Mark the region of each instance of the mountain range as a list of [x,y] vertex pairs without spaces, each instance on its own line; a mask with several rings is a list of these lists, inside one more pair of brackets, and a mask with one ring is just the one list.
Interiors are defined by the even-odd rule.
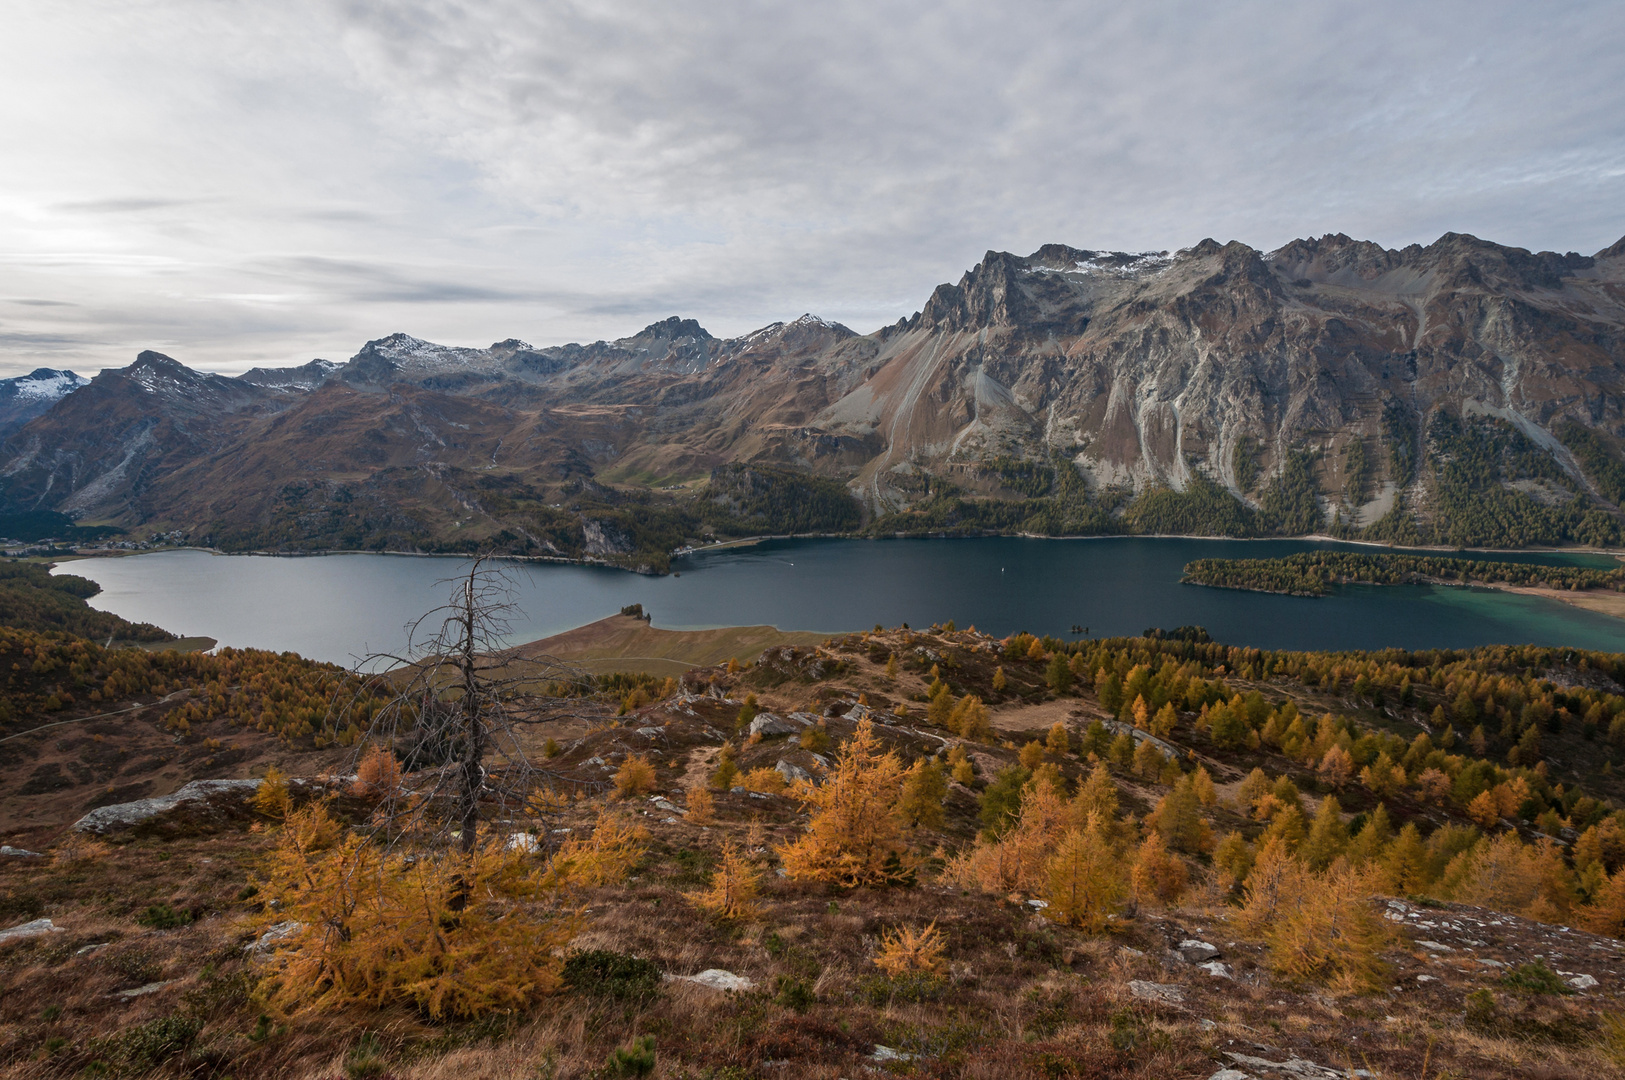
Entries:
[[[1121,253],[1048,245],[1025,257],[991,251],[956,283],[939,285],[917,313],[867,336],[810,315],[735,338],[715,338],[694,320],[673,317],[620,340],[539,348],[511,338],[482,349],[442,346],[399,333],[369,342],[348,360],[215,376],[153,351],[87,382],[43,369],[0,390],[0,513],[52,510],[141,533],[183,531],[195,541],[233,550],[342,548],[460,550],[492,545],[515,552],[595,558],[658,571],[672,548],[718,536],[787,531],[1294,534],[1325,532],[1399,542],[1502,546],[1618,542],[1625,486],[1625,239],[1594,255],[1535,253],[1450,233],[1430,245],[1396,250],[1334,234],[1268,251],[1207,240],[1179,252]],[[23,382],[72,390],[27,398]]]

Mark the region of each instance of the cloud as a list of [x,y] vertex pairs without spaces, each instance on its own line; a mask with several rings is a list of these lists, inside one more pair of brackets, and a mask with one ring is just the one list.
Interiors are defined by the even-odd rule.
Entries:
[[[87,366],[124,362],[149,344],[224,370],[341,355],[393,328],[454,343],[614,338],[673,312],[696,317],[716,333],[738,333],[809,309],[866,330],[910,312],[989,249],[1029,251],[1046,242],[1126,250],[1182,248],[1206,236],[1274,247],[1296,236],[1341,231],[1396,247],[1459,230],[1530,248],[1595,251],[1625,233],[1625,82],[1604,77],[1625,50],[1625,11],[1615,3],[1238,3],[1009,0],[1001,5],[840,0],[786,6],[736,0],[402,0],[288,0],[280,5],[144,0],[63,5],[21,0],[0,46],[0,118],[10,166],[0,190],[0,293],[74,303],[74,310],[37,307],[7,320],[6,332],[71,337]],[[0,364],[28,370],[39,355],[9,341]]]

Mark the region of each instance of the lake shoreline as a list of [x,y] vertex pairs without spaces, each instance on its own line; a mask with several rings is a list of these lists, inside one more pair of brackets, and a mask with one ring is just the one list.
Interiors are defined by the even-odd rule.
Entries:
[[[510,562],[517,606],[509,644],[555,636],[638,603],[660,630],[681,631],[757,625],[828,634],[876,624],[922,626],[951,619],[1002,635],[1019,631],[1065,635],[1069,626],[1090,626],[1092,636],[1132,636],[1156,626],[1205,625],[1215,639],[1262,649],[1468,648],[1481,644],[1551,644],[1625,653],[1625,623],[1612,613],[1585,609],[1570,595],[1540,596],[1499,590],[1425,589],[1342,590],[1316,604],[1254,591],[1184,588],[1181,569],[1193,559],[1279,556],[1336,547],[1316,541],[1268,541],[1249,547],[1208,539],[1102,537],[1089,546],[1038,545],[1017,537],[965,538],[962,543],[860,544],[844,539],[780,540],[677,561],[682,573],[654,577],[606,572],[595,566]],[[353,656],[407,647],[406,625],[446,602],[446,581],[468,564],[358,552],[332,557],[226,559],[195,547],[144,553],[147,558],[84,559],[56,572],[81,574],[103,585],[91,606],[228,645],[286,650],[346,665]],[[1529,554],[1512,558],[1566,563],[1564,556]],[[639,650],[628,655],[660,657],[664,651]]]
[[[1544,547],[1500,548],[1396,545],[1375,541],[1345,539],[1325,534],[1272,537],[1236,537],[1189,534],[1121,534],[1051,535],[1020,532],[992,532],[969,535],[898,533],[880,536],[841,533],[769,534],[737,538],[695,548],[679,549],[670,556],[675,559],[717,551],[751,548],[772,541],[825,540],[885,541],[894,540],[980,540],[1001,538],[1058,541],[1156,540],[1256,543],[1287,542],[1333,543],[1402,553],[1534,555],[1590,555],[1611,557],[1625,564],[1625,549],[1582,547]],[[425,552],[400,550],[328,549],[292,551],[272,550],[230,551],[197,545],[181,545],[144,551],[81,549],[72,555],[51,557],[45,561],[64,562],[86,559],[127,557],[167,551],[201,551],[212,555],[282,558],[310,558],[343,555],[376,555],[467,560],[479,557],[480,552]],[[678,570],[660,574],[597,558],[498,553],[491,557],[503,560],[608,569],[654,578],[666,577]]]

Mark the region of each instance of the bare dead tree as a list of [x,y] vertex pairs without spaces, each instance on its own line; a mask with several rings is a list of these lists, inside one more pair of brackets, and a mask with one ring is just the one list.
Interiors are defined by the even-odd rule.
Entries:
[[364,710],[359,692],[342,708],[338,728],[352,721],[365,735],[355,748],[358,760],[368,744],[379,744],[394,753],[408,779],[384,792],[383,817],[394,835],[435,836],[455,831],[462,851],[474,850],[482,804],[492,802],[500,815],[534,808],[533,794],[549,782],[578,783],[535,765],[525,747],[526,733],[604,709],[585,699],[593,683],[589,673],[558,658],[513,648],[509,643],[517,607],[515,570],[483,554],[461,575],[437,583],[453,586],[448,602],[406,625],[408,644],[405,654],[371,653],[357,665],[365,689],[387,688],[383,706]]

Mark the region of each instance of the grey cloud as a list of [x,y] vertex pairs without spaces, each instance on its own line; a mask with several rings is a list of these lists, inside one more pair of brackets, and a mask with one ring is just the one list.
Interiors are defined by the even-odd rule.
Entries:
[[[1014,0],[999,5],[861,0],[774,6],[743,0],[402,0],[290,0],[286,5],[153,3],[139,35],[89,33],[42,0],[27,0],[26,48],[43,57],[39,70],[0,75],[64,105],[60,145],[45,128],[7,147],[57,177],[39,200],[67,222],[0,215],[0,256],[0,292],[79,306],[23,311],[17,332],[78,335],[124,358],[158,338],[228,365],[342,354],[396,326],[448,342],[486,342],[513,334],[540,343],[619,336],[676,311],[730,334],[810,310],[866,330],[904,315],[992,248],[1027,252],[1048,241],[1127,250],[1181,248],[1209,235],[1271,248],[1296,236],[1341,231],[1395,246],[1458,230],[1532,248],[1599,250],[1625,230],[1625,82],[1610,77],[1625,49],[1625,10],[1616,3],[1238,3]],[[28,347],[8,345],[0,364],[29,365]],[[118,117],[116,139],[87,125],[102,114]],[[27,202],[19,167],[0,189]]]
[[54,205],[53,209],[70,212],[97,214],[134,214],[157,210],[171,209],[200,204],[201,200],[193,200],[154,198],[110,198],[104,199],[60,202]]

